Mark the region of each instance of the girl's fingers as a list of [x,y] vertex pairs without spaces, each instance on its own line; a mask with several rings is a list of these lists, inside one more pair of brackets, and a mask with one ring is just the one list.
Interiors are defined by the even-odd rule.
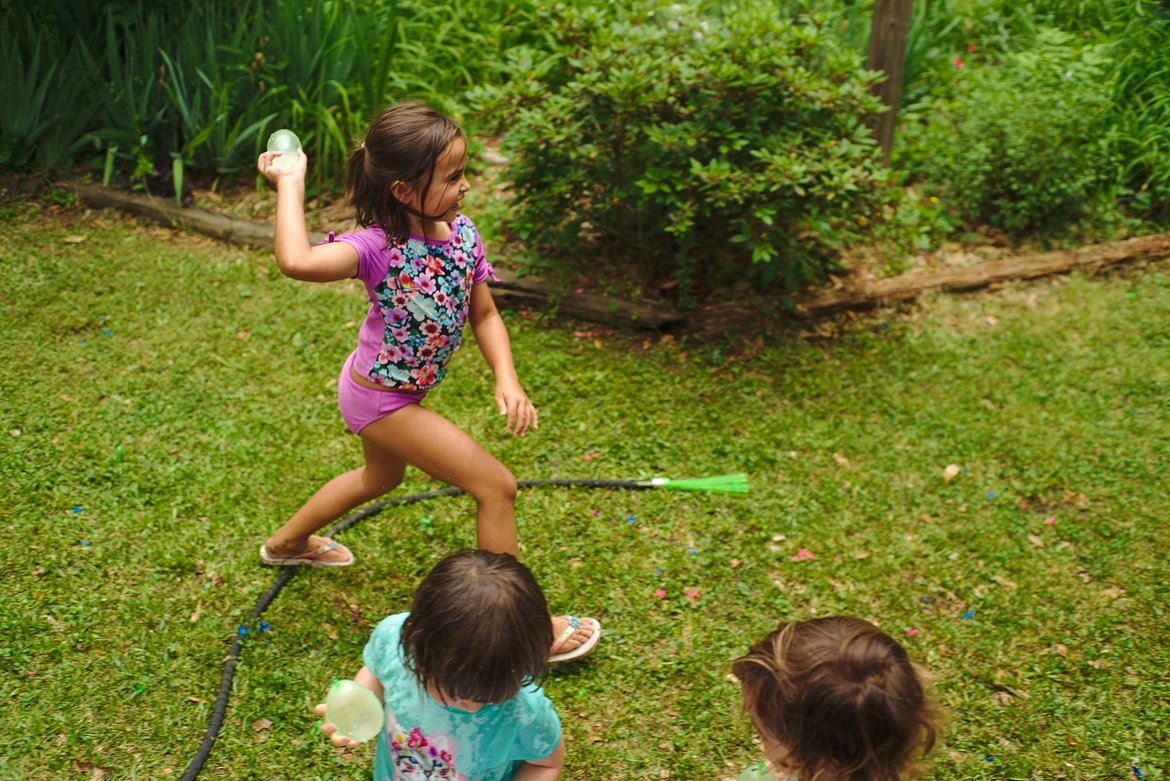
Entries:
[[529,399],[525,398],[520,403],[520,407],[515,434],[522,437],[531,429],[535,427],[536,419],[536,411]]
[[331,743],[337,747],[344,747],[350,744],[352,742],[346,737],[341,735],[333,734],[331,737]]
[[315,706],[314,711],[318,716],[324,716],[326,712],[326,706],[323,702]]
[[495,398],[499,414],[507,417],[505,431],[515,436],[523,436],[530,429],[538,428],[538,415],[535,407],[522,391],[517,394],[513,394],[505,390],[496,394]]

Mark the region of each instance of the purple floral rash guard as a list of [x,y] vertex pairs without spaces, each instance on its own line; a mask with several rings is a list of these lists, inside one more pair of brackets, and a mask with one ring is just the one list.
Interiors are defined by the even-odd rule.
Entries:
[[462,342],[462,332],[468,316],[473,287],[489,278],[498,281],[486,258],[478,231],[469,217],[459,214],[451,224],[451,238],[443,241],[412,235],[404,242],[388,243],[385,231],[377,225],[329,239],[349,243],[358,252],[358,277],[365,285],[371,305],[360,330],[354,366],[361,375],[384,387],[407,392],[422,392],[437,386],[445,377],[449,361]]

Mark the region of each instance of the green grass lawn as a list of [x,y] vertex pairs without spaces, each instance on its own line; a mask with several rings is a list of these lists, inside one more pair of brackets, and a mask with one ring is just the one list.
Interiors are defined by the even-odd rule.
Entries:
[[[717,779],[733,776],[756,756],[728,663],[780,619],[852,613],[880,624],[934,672],[950,724],[933,773],[939,779],[1106,779],[1167,778],[1170,763],[1166,468],[1170,460],[1170,268],[1153,266],[1121,276],[1048,280],[969,297],[941,297],[856,319],[832,342],[803,341],[795,330],[759,346],[667,340],[626,332],[579,339],[580,325],[509,317],[519,374],[542,412],[539,432],[513,442],[492,408],[490,375],[473,345],[463,351],[430,405],[470,432],[521,478],[695,476],[746,470],[753,480],[750,496],[540,489],[519,496],[520,543],[555,607],[598,616],[607,632],[589,661],[557,670],[545,685],[565,723],[571,779]],[[248,610],[277,574],[257,564],[257,547],[321,482],[359,463],[360,450],[335,409],[335,380],[365,306],[355,284],[316,286],[283,279],[269,256],[141,225],[116,215],[7,203],[0,261],[0,466],[4,543],[0,548],[0,779],[178,778],[205,732],[228,645]],[[373,749],[343,755],[316,734],[312,710],[333,677],[351,677],[375,622],[406,607],[414,585],[443,554],[473,543],[473,503],[465,496],[393,509],[343,534],[361,561],[345,571],[301,571],[264,617],[272,630],[248,635],[224,727],[202,778],[366,779]],[[437,487],[412,470],[400,493]]]

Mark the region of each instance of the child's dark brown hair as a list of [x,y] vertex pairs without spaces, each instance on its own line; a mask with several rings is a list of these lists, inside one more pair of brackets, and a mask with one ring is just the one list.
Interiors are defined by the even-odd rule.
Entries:
[[[356,222],[362,227],[377,225],[383,228],[391,242],[405,241],[409,236],[408,208],[391,194],[393,182],[405,182],[424,196],[431,184],[437,161],[457,138],[465,138],[464,131],[455,120],[419,102],[412,101],[394,105],[380,111],[371,123],[361,144],[351,152],[347,165],[346,199],[354,206]],[[426,206],[423,202],[421,212],[426,215]]]
[[902,646],[868,622],[857,618],[830,617],[783,623],[733,663],[732,670],[743,686],[745,705],[759,733],[774,750],[773,763],[804,781],[898,781],[919,772],[923,757],[933,748],[940,730],[938,712],[920,676]]
[[401,643],[406,663],[424,688],[430,683],[447,698],[466,699],[483,704],[503,702],[513,697],[523,685],[544,678],[552,637],[551,620],[545,597],[530,571],[511,555],[478,550],[462,550],[445,558],[425,577],[415,593],[410,613],[401,630]]

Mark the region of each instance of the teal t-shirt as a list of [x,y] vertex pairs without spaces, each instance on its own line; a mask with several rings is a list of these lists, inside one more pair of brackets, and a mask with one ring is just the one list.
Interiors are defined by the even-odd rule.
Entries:
[[404,663],[399,637],[407,612],[386,617],[377,626],[363,652],[363,663],[379,680],[384,689],[385,729],[378,735],[374,774],[375,781],[503,781],[510,779],[521,761],[543,759],[555,750],[561,738],[561,723],[550,701],[539,686],[527,685],[510,701],[484,706],[474,714],[436,702],[421,686]]

